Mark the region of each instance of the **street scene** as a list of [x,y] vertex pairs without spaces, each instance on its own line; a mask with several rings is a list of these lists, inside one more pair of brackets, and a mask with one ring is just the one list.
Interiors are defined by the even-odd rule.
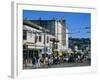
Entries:
[[24,10],[23,11],[23,69],[35,69],[54,68],[73,67],[78,67],[87,66],[91,66],[91,35],[90,31],[91,21],[91,14],[89,13],[64,12],[60,12],[44,11],[25,10]]

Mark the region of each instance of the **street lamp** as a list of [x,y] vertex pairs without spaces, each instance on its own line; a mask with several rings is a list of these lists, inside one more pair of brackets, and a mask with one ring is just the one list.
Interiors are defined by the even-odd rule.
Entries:
[[60,42],[59,41],[58,39],[52,38],[50,40],[52,43],[52,50],[54,54],[55,44],[56,43]]

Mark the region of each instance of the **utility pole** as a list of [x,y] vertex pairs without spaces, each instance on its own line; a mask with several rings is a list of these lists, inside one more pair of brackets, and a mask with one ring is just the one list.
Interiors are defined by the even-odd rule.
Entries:
[[45,38],[46,34],[45,36],[45,30],[44,32],[44,57],[46,57],[46,42]]

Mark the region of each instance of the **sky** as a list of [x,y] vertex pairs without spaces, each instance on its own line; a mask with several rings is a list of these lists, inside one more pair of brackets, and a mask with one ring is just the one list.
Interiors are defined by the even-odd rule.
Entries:
[[33,20],[37,20],[41,17],[42,20],[50,20],[54,17],[58,19],[58,20],[62,18],[63,17],[66,21],[66,25],[68,29],[69,35],[69,37],[78,38],[90,38],[91,36],[90,37],[91,33],[90,34],[91,29],[90,31],[91,25],[91,14],[89,13],[83,13],[69,12],[59,12],[45,11],[41,11],[27,10],[23,10],[23,18],[26,19],[31,20],[29,19]]

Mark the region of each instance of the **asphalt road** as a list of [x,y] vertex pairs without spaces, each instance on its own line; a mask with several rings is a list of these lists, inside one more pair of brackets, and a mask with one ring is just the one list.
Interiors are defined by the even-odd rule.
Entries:
[[27,66],[29,67],[24,67],[24,69],[36,69],[49,68],[57,68],[70,67],[79,67],[86,66],[90,66],[90,63],[86,62],[82,63],[66,63],[68,62],[65,63],[55,64],[47,66],[45,66],[37,68],[33,66],[31,67]]
[[51,65],[50,68],[57,68],[60,67],[58,68],[63,67],[72,67],[85,66],[90,66],[90,64],[88,63],[60,63],[62,64]]

